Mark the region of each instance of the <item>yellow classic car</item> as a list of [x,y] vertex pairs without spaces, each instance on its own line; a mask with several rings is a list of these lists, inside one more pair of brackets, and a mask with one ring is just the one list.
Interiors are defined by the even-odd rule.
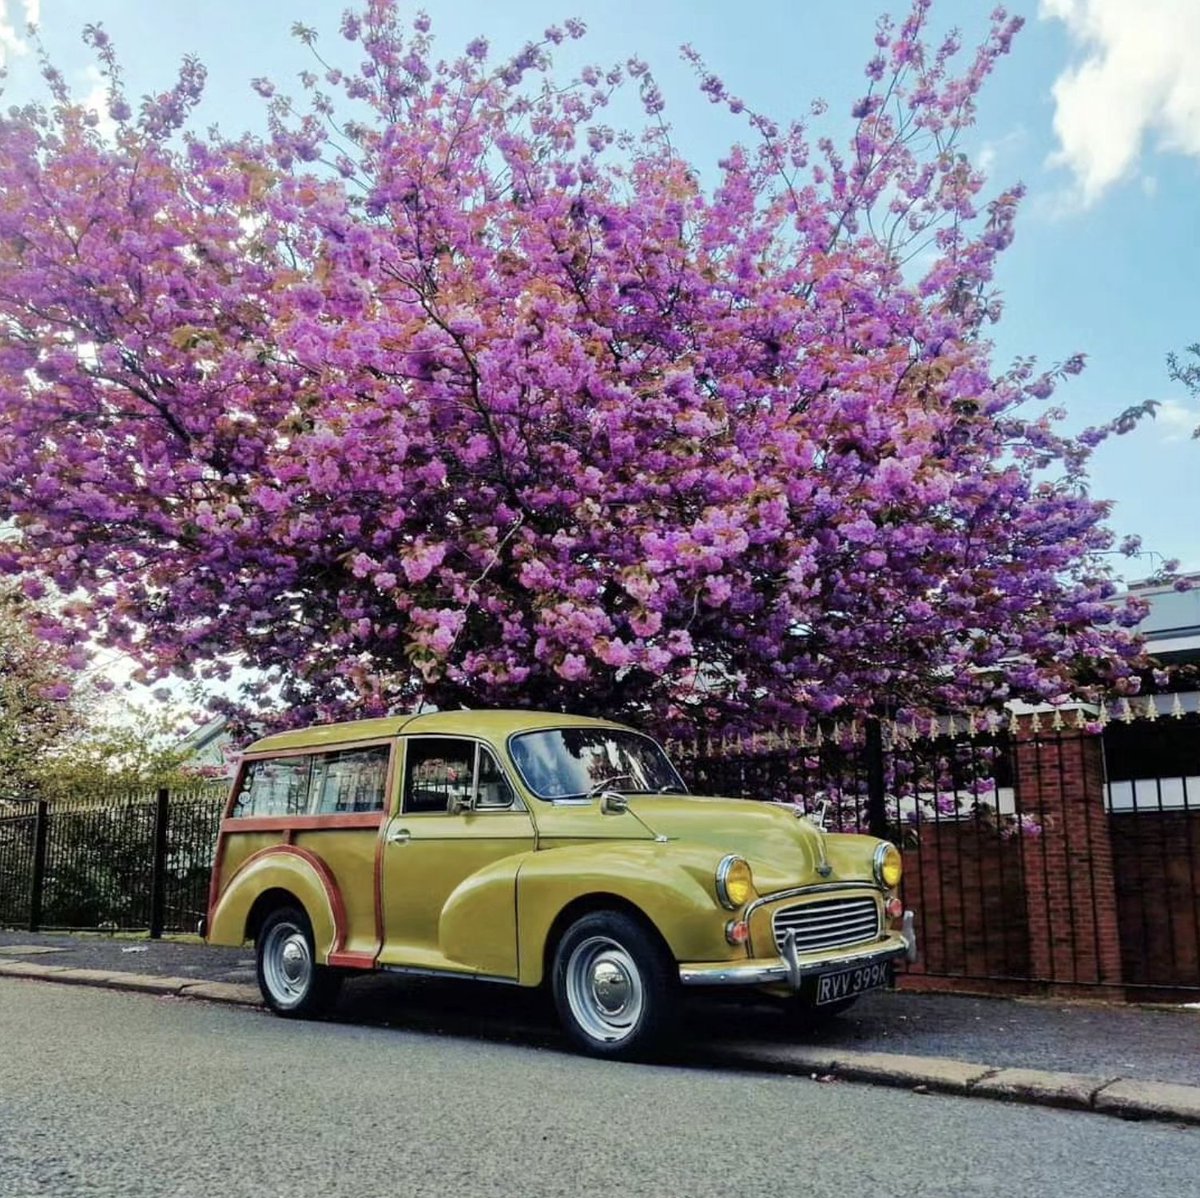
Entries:
[[259,984],[267,1005],[283,1016],[313,1016],[328,1008],[349,970],[381,970],[471,978],[534,987],[548,984],[569,1040],[590,1054],[623,1058],[647,1055],[664,1040],[674,1020],[679,987],[755,987],[785,999],[806,1013],[836,1013],[863,991],[890,985],[895,959],[916,954],[912,918],[900,903],[901,854],[889,843],[858,835],[828,834],[789,805],[691,795],[660,745],[631,727],[605,720],[545,713],[494,710],[439,712],[314,727],[267,736],[245,752],[221,824],[206,923],[208,941],[227,946],[254,940]]

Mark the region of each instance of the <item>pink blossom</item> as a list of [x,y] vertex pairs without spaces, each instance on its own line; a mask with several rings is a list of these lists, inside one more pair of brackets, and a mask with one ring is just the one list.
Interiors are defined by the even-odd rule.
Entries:
[[584,657],[578,654],[567,654],[556,668],[558,674],[563,678],[569,681],[577,681],[587,677],[589,673],[589,668]]
[[[0,501],[11,531],[0,543],[0,570],[19,579],[30,602],[63,597],[38,632],[52,644],[112,646],[134,656],[145,678],[221,679],[234,656],[274,681],[295,719],[404,708],[420,697],[451,705],[541,704],[666,723],[808,722],[814,714],[871,712],[886,695],[936,709],[1068,692],[1081,662],[1115,688],[1136,692],[1139,606],[1116,597],[1106,504],[1085,485],[1091,452],[1138,417],[1125,413],[1074,437],[1044,402],[1083,364],[997,366],[990,354],[997,264],[1013,238],[1022,190],[990,192],[964,156],[977,96],[1020,24],[997,12],[980,47],[961,52],[954,37],[927,45],[928,3],[916,0],[904,21],[880,23],[847,137],[815,107],[792,120],[750,108],[691,50],[700,93],[746,122],[738,143],[716,165],[686,163],[658,118],[665,96],[641,59],[555,78],[548,50],[585,29],[573,20],[531,39],[497,69],[479,37],[457,55],[435,52],[428,18],[372,1],[340,21],[357,66],[308,64],[297,101],[260,79],[265,136],[191,135],[205,71],[194,59],[133,113],[106,34],[88,34],[122,127],[115,144],[100,138],[51,65],[47,103],[0,114]],[[626,142],[603,111],[623,88],[652,118]],[[920,278],[896,264],[929,247]],[[297,27],[301,52],[315,52],[318,31]]]

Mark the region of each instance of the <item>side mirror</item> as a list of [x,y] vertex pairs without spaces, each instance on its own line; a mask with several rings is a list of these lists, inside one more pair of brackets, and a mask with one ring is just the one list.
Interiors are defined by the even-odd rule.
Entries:
[[625,796],[613,791],[605,791],[599,795],[599,810],[602,815],[622,814],[628,811],[628,802]]

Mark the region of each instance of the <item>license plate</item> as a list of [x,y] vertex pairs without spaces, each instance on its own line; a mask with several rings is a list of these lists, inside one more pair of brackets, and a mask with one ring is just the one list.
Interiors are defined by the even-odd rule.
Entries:
[[890,962],[883,962],[822,974],[818,979],[815,1005],[821,1005],[836,1002],[864,992],[888,987],[891,980]]

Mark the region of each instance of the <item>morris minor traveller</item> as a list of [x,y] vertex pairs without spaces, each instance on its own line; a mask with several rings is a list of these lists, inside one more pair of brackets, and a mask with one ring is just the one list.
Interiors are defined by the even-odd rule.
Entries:
[[810,1015],[838,1013],[864,991],[888,986],[896,959],[916,954],[912,918],[900,903],[901,858],[894,846],[867,836],[828,833],[786,804],[692,795],[658,743],[630,727],[606,720],[522,711],[455,711],[392,717],[283,732],[253,743],[243,756],[221,824],[206,922],[209,943],[232,946],[254,941],[259,987],[268,1006],[282,1016],[316,1016],[331,1006],[342,980],[355,970],[458,977],[550,989],[565,1032],[576,1047],[597,1056],[626,1058],[650,1055],[675,1023],[680,988],[757,988]]

